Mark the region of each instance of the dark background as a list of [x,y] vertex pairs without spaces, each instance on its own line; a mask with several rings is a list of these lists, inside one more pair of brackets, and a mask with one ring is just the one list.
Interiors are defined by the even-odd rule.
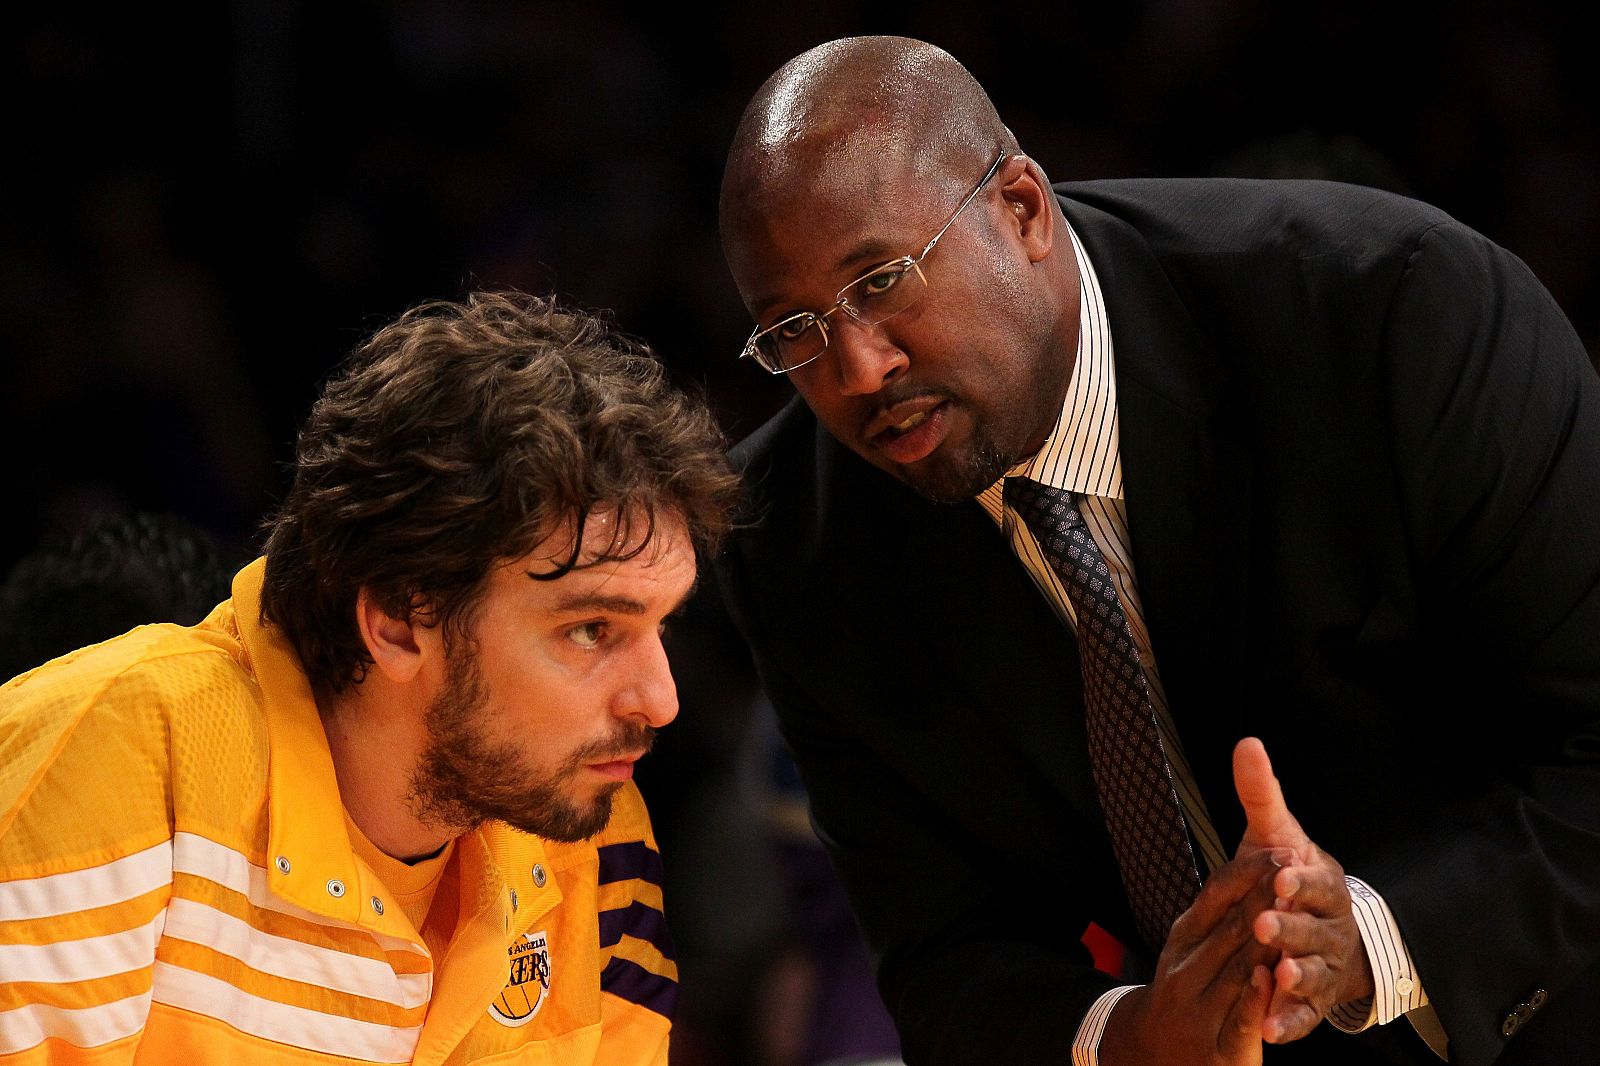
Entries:
[[1325,172],[1406,191],[1436,204],[1520,254],[1553,291],[1592,351],[1600,351],[1600,152],[1593,34],[1548,3],[1319,4],[1232,0],[1056,5],[1049,14],[963,3],[658,6],[656,14],[622,15],[615,6],[468,0],[377,3],[236,0],[180,15],[153,5],[120,5],[97,15],[35,6],[3,34],[8,156],[0,253],[0,415],[8,521],[0,524],[0,572],[44,535],[110,506],[174,511],[203,523],[242,555],[254,546],[257,521],[282,489],[294,430],[327,370],[364,334],[415,301],[508,284],[613,311],[622,327],[650,341],[686,381],[706,384],[734,436],[751,427],[787,390],[732,359],[749,327],[721,258],[713,214],[724,148],[744,101],[773,68],[807,46],[848,33],[902,32],[946,46],[981,79],[1021,142],[1055,180],[1102,176]]
[[[622,328],[653,343],[682,382],[707,389],[730,436],[739,437],[788,395],[787,385],[733,361],[749,325],[722,262],[714,215],[723,151],[745,100],[776,66],[813,43],[855,33],[905,33],[945,46],[987,86],[1003,117],[1052,179],[1229,174],[1334,177],[1388,187],[1434,203],[1522,256],[1550,289],[1600,359],[1600,155],[1593,30],[1555,3],[1291,3],[1268,0],[1172,0],[1026,9],[968,3],[665,5],[637,15],[620,6],[472,0],[394,2],[236,0],[181,13],[150,5],[11,12],[2,44],[7,153],[0,247],[1,574],[33,547],[111,509],[171,512],[210,531],[232,565],[254,554],[259,521],[283,489],[295,429],[327,372],[362,336],[416,301],[509,285],[613,312]],[[793,1062],[803,1057],[771,1005],[807,979],[705,964],[697,986],[694,959],[730,958],[773,935],[770,913],[739,916],[708,890],[682,906],[687,1014],[675,1062]],[[655,772],[666,827],[698,810],[673,784],[766,749],[748,743],[753,718],[689,727]],[[718,833],[706,832],[704,880],[759,906],[774,884],[716,863]]]

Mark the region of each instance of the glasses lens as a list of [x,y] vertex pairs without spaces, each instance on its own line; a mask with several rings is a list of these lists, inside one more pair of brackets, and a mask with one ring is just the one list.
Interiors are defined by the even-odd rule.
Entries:
[[758,335],[755,342],[755,354],[758,362],[772,374],[784,373],[816,358],[826,346],[826,339],[817,316],[803,312],[782,321]]
[[871,324],[881,322],[911,306],[926,288],[926,281],[916,262],[909,258],[902,258],[882,265],[860,278],[849,287],[847,299],[861,321]]

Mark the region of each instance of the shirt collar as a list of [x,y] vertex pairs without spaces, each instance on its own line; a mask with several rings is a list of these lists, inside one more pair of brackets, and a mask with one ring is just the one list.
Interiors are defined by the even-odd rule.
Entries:
[[[1040,452],[1017,463],[1005,476],[1026,476],[1043,484],[1083,494],[1122,499],[1123,489],[1113,347],[1103,296],[1094,268],[1070,223],[1066,227],[1077,265],[1080,282],[1080,318],[1073,372],[1055,425]],[[997,517],[1001,510],[1002,479],[983,491],[979,498],[985,509]]]

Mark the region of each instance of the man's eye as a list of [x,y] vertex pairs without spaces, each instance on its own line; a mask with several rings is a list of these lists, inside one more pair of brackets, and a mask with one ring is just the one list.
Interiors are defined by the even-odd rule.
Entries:
[[905,269],[900,267],[882,269],[869,275],[858,283],[859,295],[864,299],[883,295],[893,288],[904,277]]
[[796,339],[803,334],[812,326],[814,320],[812,315],[807,314],[795,316],[778,323],[775,329],[776,335],[781,339],[787,341]]
[[590,648],[597,646],[604,638],[606,631],[606,626],[604,622],[594,621],[575,626],[567,631],[567,638],[581,647]]

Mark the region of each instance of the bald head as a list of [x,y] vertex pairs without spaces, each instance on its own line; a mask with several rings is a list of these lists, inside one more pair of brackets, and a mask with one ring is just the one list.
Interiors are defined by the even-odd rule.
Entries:
[[822,180],[854,181],[857,194],[870,195],[873,167],[863,165],[868,160],[891,159],[932,184],[967,184],[1002,147],[1015,147],[1015,139],[1000,119],[986,92],[963,66],[948,53],[926,42],[896,36],[849,37],[822,44],[790,60],[764,83],[747,106],[733,138],[723,178],[720,209],[724,237],[776,203],[796,197]]

